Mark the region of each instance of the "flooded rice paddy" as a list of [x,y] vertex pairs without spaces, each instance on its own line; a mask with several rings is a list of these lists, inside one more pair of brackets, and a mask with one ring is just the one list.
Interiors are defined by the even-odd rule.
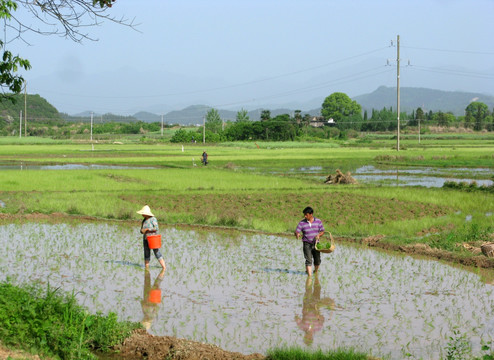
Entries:
[[[494,169],[488,168],[448,168],[426,167],[399,167],[395,168],[385,167],[377,167],[373,165],[363,165],[349,171],[357,181],[364,184],[395,186],[408,186],[441,187],[448,181],[471,183],[475,181],[478,186],[492,186],[494,183]],[[111,170],[128,169],[156,169],[156,167],[140,167],[120,165],[78,164],[56,164],[48,165],[28,164],[8,165],[0,164],[0,170],[103,170],[107,169]],[[309,175],[320,178],[322,183],[329,174],[334,174],[336,169],[328,167],[316,166],[311,167],[306,167],[286,169],[270,169],[268,173],[279,175]],[[254,168],[248,168],[248,170],[262,173],[262,170]]]
[[[375,185],[400,186],[442,187],[444,183],[449,181],[470,183],[475,181],[480,186],[492,186],[494,183],[494,169],[490,168],[450,168],[428,167],[382,167],[371,165],[363,165],[350,169],[340,169],[345,173],[349,172],[359,183]],[[279,175],[309,175],[318,179],[322,182],[326,179],[328,175],[336,173],[336,168],[319,166],[292,168],[287,171],[284,169],[270,169],[268,173]],[[258,171],[258,169],[251,168],[250,171]]]
[[47,165],[27,164],[22,163],[17,165],[0,165],[0,170],[100,170],[109,169],[113,170],[126,169],[155,169],[155,167],[140,167],[130,166],[110,165],[88,164],[90,165],[78,164],[57,164]]
[[494,169],[478,168],[429,168],[431,167],[410,168],[382,169],[369,165],[360,167],[351,175],[360,182],[371,184],[382,183],[387,185],[402,186],[442,187],[446,181],[463,182],[470,183],[474,181],[480,186],[492,186],[494,182],[488,179],[477,179],[478,175],[494,177]]
[[338,244],[335,253],[323,255],[320,275],[307,282],[300,242],[292,238],[233,232],[213,232],[162,228],[163,242],[162,250],[167,264],[167,272],[161,277],[157,259],[151,258],[151,272],[143,270],[142,242],[137,221],[135,227],[92,223],[74,225],[62,224],[12,224],[0,226],[0,274],[2,281],[8,278],[15,284],[41,282],[74,293],[80,303],[93,311],[116,312],[120,319],[142,322],[152,334],[173,336],[216,344],[225,349],[244,353],[265,352],[271,348],[285,345],[316,349],[331,349],[341,346],[351,346],[376,355],[403,359],[407,353],[411,358],[440,359],[454,331],[467,336],[476,355],[480,352],[481,340],[489,341],[494,334],[494,286],[483,283],[476,274],[433,261],[394,256],[368,249]]

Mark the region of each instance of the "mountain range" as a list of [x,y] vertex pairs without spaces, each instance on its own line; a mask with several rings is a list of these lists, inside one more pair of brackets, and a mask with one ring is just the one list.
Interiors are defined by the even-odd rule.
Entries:
[[[411,112],[419,107],[426,112],[434,111],[450,112],[457,116],[464,115],[465,108],[472,102],[477,101],[485,103],[490,109],[494,109],[494,96],[478,93],[437,90],[426,88],[402,87],[400,91],[400,112]],[[163,115],[159,115],[148,111],[139,111],[132,116],[140,121],[151,122],[164,122],[170,124],[191,125],[203,123],[205,115],[212,107],[205,105],[192,105],[180,110],[171,111]],[[397,109],[397,88],[381,86],[371,93],[356,96],[351,99],[362,105],[362,110],[372,111],[372,109],[380,110],[384,108]],[[272,117],[282,114],[292,114],[296,110],[301,110],[302,114],[319,115],[321,107],[307,108],[299,108],[300,104],[287,104],[284,108],[271,109],[267,107],[248,111],[248,115],[251,120],[259,121],[262,110],[266,109],[270,111]],[[238,110],[217,109],[222,120],[235,120]],[[323,103],[324,99],[314,99],[310,104]],[[89,111],[75,116],[86,116]]]

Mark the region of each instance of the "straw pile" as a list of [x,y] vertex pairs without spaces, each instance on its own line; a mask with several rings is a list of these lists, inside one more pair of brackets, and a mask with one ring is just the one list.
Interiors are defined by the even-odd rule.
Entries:
[[350,171],[345,174],[343,174],[338,168],[335,175],[329,174],[325,181],[325,184],[357,184],[357,181],[352,177]]

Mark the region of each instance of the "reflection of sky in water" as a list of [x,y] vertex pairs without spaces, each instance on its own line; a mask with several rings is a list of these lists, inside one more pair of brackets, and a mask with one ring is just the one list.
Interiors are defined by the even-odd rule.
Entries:
[[[392,359],[405,358],[405,353],[411,353],[413,358],[432,359],[444,358],[444,351],[455,329],[470,340],[475,355],[480,353],[481,338],[487,341],[494,335],[494,298],[492,285],[482,283],[478,275],[436,262],[388,255],[377,251],[338,244],[335,253],[324,255],[319,276],[320,284],[307,284],[301,245],[290,238],[253,234],[182,231],[175,228],[162,229],[163,241],[162,249],[167,265],[167,271],[162,281],[157,281],[160,268],[156,259],[151,259],[151,274],[147,278],[142,267],[142,242],[138,233],[139,219],[133,227],[91,223],[78,225],[14,224],[0,226],[0,280],[10,277],[13,283],[43,282],[76,294],[78,301],[92,311],[116,312],[120,320],[147,321],[153,335],[168,335],[216,344],[225,349],[244,353],[265,352],[271,348],[285,345],[307,347],[306,316],[319,316],[311,348],[331,349],[348,345],[380,357],[390,353]],[[151,296],[150,289],[156,289],[155,297]]]
[[[475,181],[480,185],[491,186],[494,182],[488,179],[476,179],[476,175],[481,174],[483,177],[490,176],[494,177],[494,169],[486,168],[441,168],[425,167],[389,168],[381,169],[371,165],[366,165],[350,171],[351,175],[360,183],[375,184],[373,183],[397,186],[413,186],[436,187],[442,187],[446,181],[465,182],[469,183]],[[320,178],[323,182],[329,174],[336,174],[336,168],[316,166],[308,167],[292,168],[288,170],[282,169],[271,169],[268,173],[275,174],[281,174],[286,173],[296,175],[302,174],[321,175],[325,176]],[[344,174],[348,170],[342,170]],[[255,167],[250,170],[256,171]]]
[[75,170],[110,169],[154,169],[154,167],[136,167],[126,166],[106,165],[102,165],[92,164],[88,165],[78,164],[70,164],[48,165],[24,165],[0,165],[0,170]]
[[459,174],[478,174],[478,173],[494,175],[494,169],[486,168],[444,168],[422,167],[410,167],[399,169],[380,169],[375,167],[371,165],[367,165],[359,168],[355,171],[355,174],[369,174],[376,173],[374,174],[392,173],[401,172],[411,174],[419,174],[423,175],[432,174],[440,175]]
[[[493,180],[477,179],[470,179],[449,177],[452,174],[458,175],[471,176],[476,174],[474,173],[491,174],[494,176],[494,170],[482,168],[471,169],[467,168],[417,168],[395,169],[379,169],[369,165],[358,168],[352,176],[358,181],[364,183],[381,183],[384,181],[386,185],[407,186],[442,187],[446,181],[465,182],[469,183],[475,181],[480,186],[484,185],[489,186],[493,185]],[[427,176],[431,174],[438,175],[448,175],[448,177]]]

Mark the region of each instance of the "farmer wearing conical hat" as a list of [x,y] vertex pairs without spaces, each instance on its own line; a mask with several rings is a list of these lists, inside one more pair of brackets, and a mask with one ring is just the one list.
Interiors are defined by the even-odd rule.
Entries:
[[321,220],[313,216],[313,209],[310,207],[306,207],[303,211],[304,219],[300,221],[295,231],[296,240],[302,238],[303,246],[303,250],[305,261],[307,275],[312,277],[312,262],[314,262],[314,272],[317,272],[321,261],[321,257],[320,252],[315,249],[316,244],[325,231],[323,224]]
[[[145,262],[145,268],[149,270],[149,265],[151,254],[149,245],[147,239],[148,235],[153,235],[158,233],[159,229],[157,220],[151,211],[149,206],[146,205],[140,210],[136,212],[144,217],[143,218],[140,231],[143,235],[144,258]],[[152,249],[155,255],[163,269],[166,270],[166,267],[164,259],[159,249]]]

